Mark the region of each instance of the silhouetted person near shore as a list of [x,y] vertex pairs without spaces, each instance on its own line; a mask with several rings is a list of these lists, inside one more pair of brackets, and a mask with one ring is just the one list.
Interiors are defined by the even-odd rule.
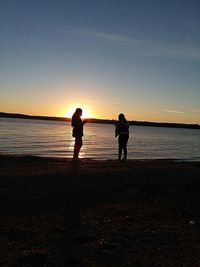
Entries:
[[124,156],[122,160],[122,161],[126,161],[127,159],[127,144],[129,137],[129,124],[124,115],[124,114],[120,113],[118,117],[119,121],[116,123],[115,136],[116,138],[118,135],[118,142],[119,146],[118,153],[118,160],[121,160],[122,152],[123,150]]
[[77,108],[75,112],[72,117],[71,124],[73,128],[72,135],[75,139],[74,149],[73,160],[77,161],[78,159],[79,153],[82,146],[83,129],[83,125],[88,121],[86,120],[82,121],[81,118],[82,114],[82,110],[81,108]]

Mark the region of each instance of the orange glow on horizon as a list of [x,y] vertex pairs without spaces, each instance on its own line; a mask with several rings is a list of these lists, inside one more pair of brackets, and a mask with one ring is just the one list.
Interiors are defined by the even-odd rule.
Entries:
[[92,118],[92,113],[89,108],[88,106],[82,105],[72,105],[74,106],[70,106],[65,113],[64,117],[69,118],[71,118],[74,113],[76,109],[77,108],[81,108],[83,112],[82,116],[80,117],[85,118]]

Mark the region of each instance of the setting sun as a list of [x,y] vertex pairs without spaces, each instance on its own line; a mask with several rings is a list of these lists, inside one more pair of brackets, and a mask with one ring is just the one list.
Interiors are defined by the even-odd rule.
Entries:
[[88,107],[87,106],[79,105],[74,105],[70,107],[69,107],[68,111],[65,113],[65,117],[70,118],[71,118],[74,113],[76,109],[76,108],[80,107],[82,110],[83,111],[82,118],[91,118],[92,116],[92,115]]

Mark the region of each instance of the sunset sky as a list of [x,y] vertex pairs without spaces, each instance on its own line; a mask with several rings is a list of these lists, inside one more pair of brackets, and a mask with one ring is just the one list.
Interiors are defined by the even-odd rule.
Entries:
[[34,115],[67,116],[77,107],[82,107],[88,116],[107,119],[115,119],[122,111],[129,120],[144,120],[162,122],[200,123],[200,0],[71,0],[1,0],[0,6],[0,111]]

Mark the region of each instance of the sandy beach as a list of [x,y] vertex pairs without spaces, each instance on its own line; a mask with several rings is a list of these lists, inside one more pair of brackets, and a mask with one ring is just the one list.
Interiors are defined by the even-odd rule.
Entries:
[[18,156],[0,155],[0,162],[0,234],[0,266],[4,267],[9,266],[43,266],[118,267],[157,267],[200,266],[200,162],[184,162],[169,160],[131,160],[125,163],[114,161],[100,161],[83,158],[79,164],[72,164],[71,160],[67,159],[44,158],[28,156]]

